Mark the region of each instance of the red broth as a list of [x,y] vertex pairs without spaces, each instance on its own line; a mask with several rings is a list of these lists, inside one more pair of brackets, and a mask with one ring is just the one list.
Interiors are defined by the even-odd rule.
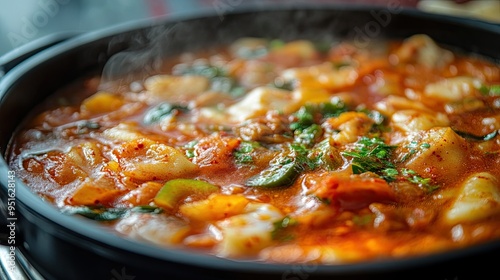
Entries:
[[185,54],[167,61],[165,71],[120,87],[104,90],[99,88],[99,77],[88,78],[65,89],[44,104],[43,111],[30,118],[11,142],[10,167],[33,191],[68,215],[81,215],[108,225],[118,234],[167,247],[183,247],[223,257],[284,263],[305,262],[332,264],[427,254],[481,243],[500,238],[500,67],[490,61],[444,48],[425,35],[416,35],[403,41],[378,43],[368,48],[361,48],[348,41],[324,46],[305,40],[287,42],[255,38],[243,38],[217,51]]

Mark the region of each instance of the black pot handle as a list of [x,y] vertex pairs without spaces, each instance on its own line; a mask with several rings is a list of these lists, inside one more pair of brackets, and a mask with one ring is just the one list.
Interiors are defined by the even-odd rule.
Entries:
[[36,54],[59,43],[74,37],[82,33],[78,32],[64,32],[60,33],[56,33],[48,35],[32,41],[13,50],[9,52],[4,55],[0,56],[0,79],[8,72],[23,61]]

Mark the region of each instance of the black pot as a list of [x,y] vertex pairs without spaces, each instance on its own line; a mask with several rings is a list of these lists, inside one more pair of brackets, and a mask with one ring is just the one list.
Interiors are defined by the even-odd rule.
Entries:
[[[479,21],[429,14],[392,5],[385,7],[336,6],[271,8],[240,11],[228,13],[143,21],[75,37],[39,52],[15,67],[9,63],[5,70],[11,70],[0,80],[0,149],[3,156],[8,152],[9,140],[22,119],[39,103],[56,90],[74,80],[92,72],[103,73],[108,80],[127,72],[140,69],[153,71],[157,60],[189,49],[193,50],[231,41],[242,36],[250,36],[289,39],[300,38],[319,40],[352,37],[360,44],[367,44],[378,38],[405,38],[418,33],[426,33],[439,43],[452,46],[462,51],[476,53],[496,60],[500,60],[500,26]],[[2,224],[4,243],[15,242],[17,258],[23,256],[45,279],[135,279],[324,279],[465,279],[472,273],[472,280],[489,271],[495,273],[496,268],[488,265],[490,260],[497,260],[500,256],[500,240],[482,245],[433,255],[386,261],[376,261],[346,265],[285,265],[229,260],[180,250],[160,248],[119,237],[92,221],[63,215],[54,207],[44,202],[17,179],[13,180],[4,158],[0,162],[1,199],[6,222],[15,225],[16,231]],[[6,212],[7,202],[15,201],[13,213]],[[113,64],[105,64],[111,60]]]

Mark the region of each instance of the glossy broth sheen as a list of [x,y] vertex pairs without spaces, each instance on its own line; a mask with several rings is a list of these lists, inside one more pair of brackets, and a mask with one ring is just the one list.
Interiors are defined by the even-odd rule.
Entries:
[[403,41],[379,42],[363,49],[348,41],[327,45],[304,40],[289,41],[243,38],[216,51],[184,54],[166,62],[166,71],[111,90],[99,90],[99,77],[88,78],[65,89],[46,103],[42,112],[29,119],[12,141],[9,158],[11,168],[34,192],[69,215],[82,215],[108,225],[118,234],[168,247],[183,247],[223,257],[288,263],[307,262],[334,264],[381,258],[397,258],[459,248],[500,238],[500,67],[493,62],[457,53],[438,45],[426,35],[416,35]]

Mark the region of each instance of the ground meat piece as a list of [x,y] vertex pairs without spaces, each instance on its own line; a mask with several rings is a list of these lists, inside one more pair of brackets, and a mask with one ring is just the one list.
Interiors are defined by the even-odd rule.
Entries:
[[271,112],[264,116],[252,119],[235,128],[235,133],[245,141],[256,141],[270,143],[281,143],[293,139],[293,134],[290,128],[290,122],[287,117],[275,112]]

